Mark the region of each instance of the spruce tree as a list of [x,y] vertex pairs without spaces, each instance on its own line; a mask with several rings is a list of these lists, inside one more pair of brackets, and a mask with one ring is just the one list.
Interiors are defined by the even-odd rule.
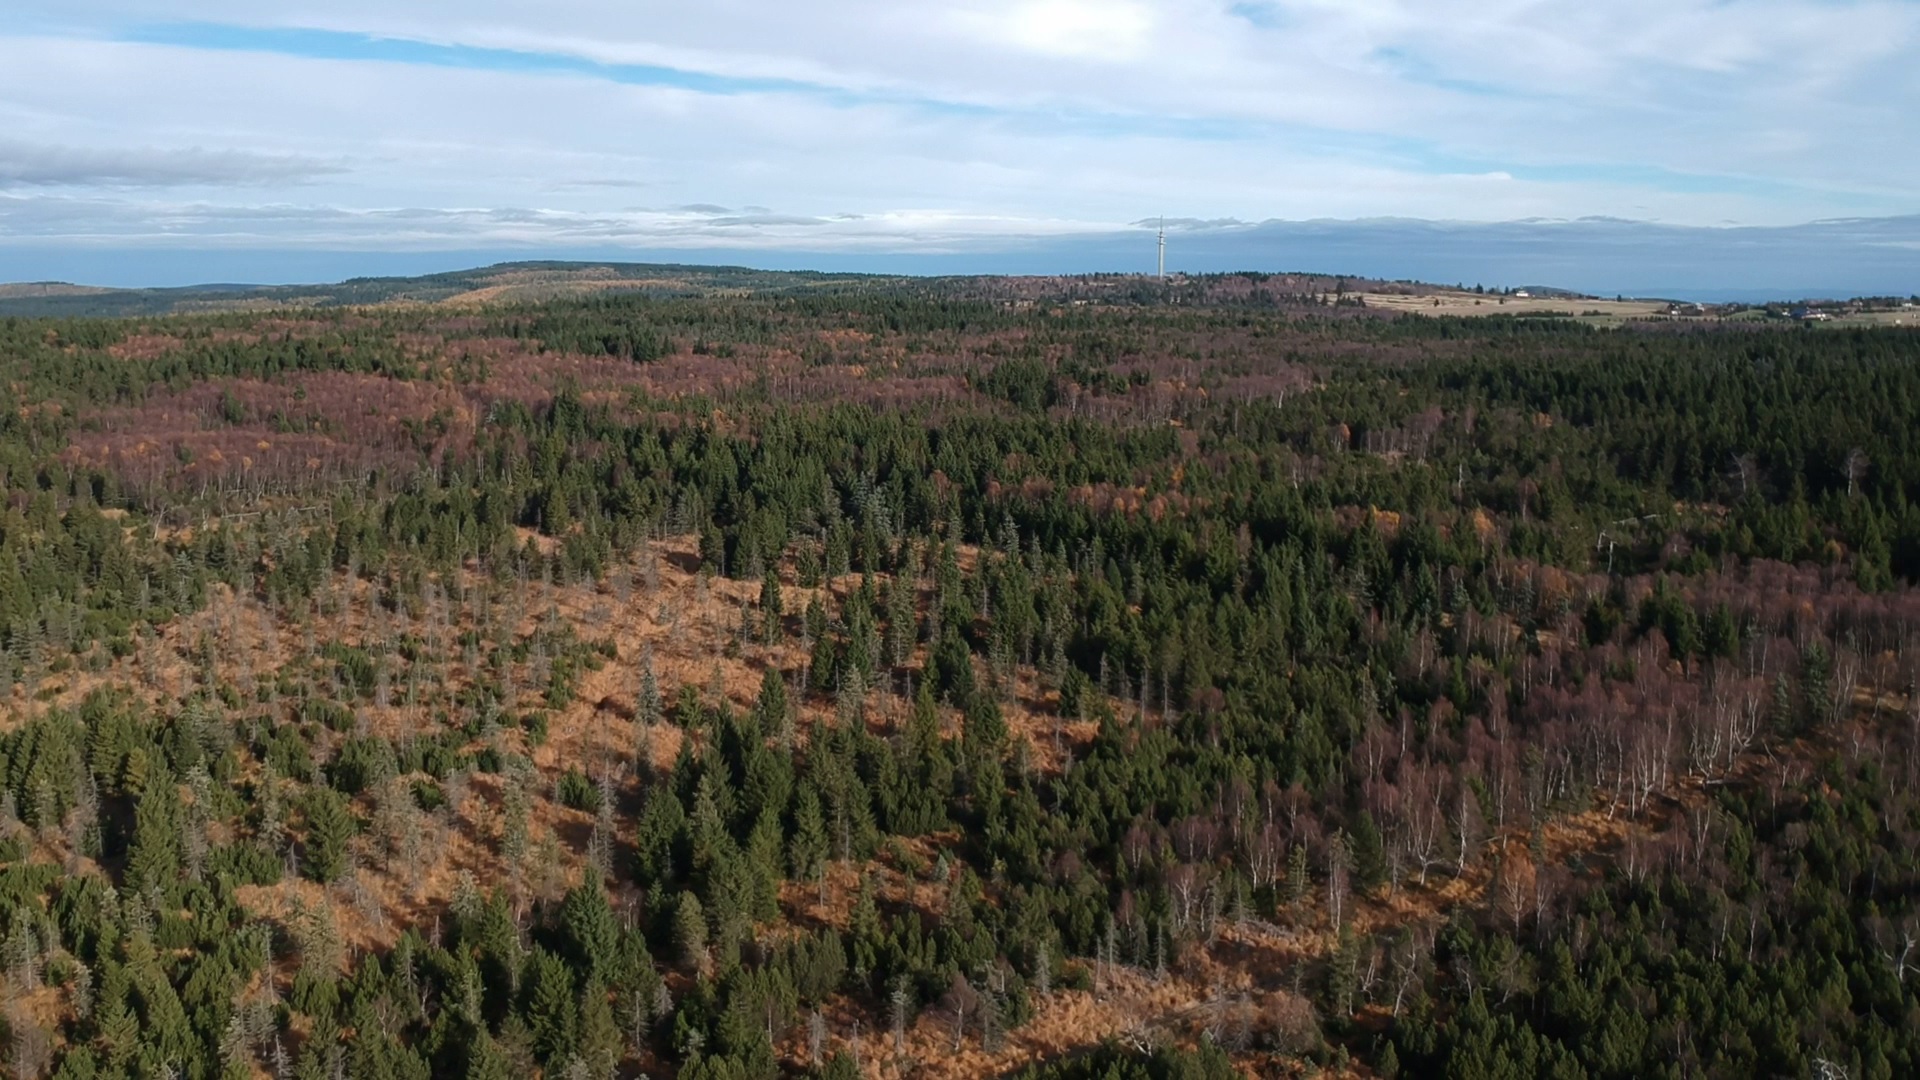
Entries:
[[799,880],[813,880],[822,873],[829,851],[829,842],[824,815],[819,797],[812,783],[804,781],[795,800],[794,821],[788,844],[788,863],[793,877]]
[[561,905],[560,920],[565,936],[568,957],[576,968],[591,978],[605,980],[610,978],[617,960],[619,931],[603,888],[595,876],[589,875],[587,880],[567,893]]
[[344,798],[330,789],[317,787],[310,790],[307,800],[305,853],[304,868],[308,876],[317,882],[328,883],[337,880],[345,872],[347,847],[357,826]]
[[769,644],[778,640],[782,634],[785,613],[778,573],[770,568],[763,577],[758,603],[762,622],[761,628],[762,642]]
[[178,881],[183,859],[184,812],[173,780],[163,767],[156,767],[150,773],[135,808],[134,834],[127,861],[126,880],[136,890],[171,889]]
[[537,948],[528,962],[523,1008],[534,1052],[549,1069],[556,1068],[577,1052],[579,1025],[578,1003],[573,976],[563,959]]
[[579,1011],[578,1056],[588,1067],[590,1075],[597,1077],[613,1076],[622,1055],[622,1034],[616,1022],[606,988],[598,977],[590,975],[583,986]]
[[708,929],[704,906],[692,891],[683,891],[679,896],[673,918],[673,936],[675,947],[685,970],[696,973],[704,973],[707,962]]

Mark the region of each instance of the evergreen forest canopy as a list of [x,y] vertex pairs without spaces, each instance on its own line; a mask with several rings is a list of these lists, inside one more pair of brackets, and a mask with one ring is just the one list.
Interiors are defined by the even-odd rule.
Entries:
[[1900,1077],[1920,1071],[1920,337],[1900,329],[1589,328],[1546,319],[1401,319],[1348,306],[1321,280],[1230,275],[1185,283],[785,281],[442,307],[304,309],[104,320],[0,319],[0,1032],[5,1076],[227,1078],[990,1076],[1211,1080],[1232,1076]]

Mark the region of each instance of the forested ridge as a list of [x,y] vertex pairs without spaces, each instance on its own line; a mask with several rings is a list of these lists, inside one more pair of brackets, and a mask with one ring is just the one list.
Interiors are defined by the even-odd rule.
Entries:
[[1897,329],[1591,328],[1548,320],[1397,318],[1344,305],[1311,280],[1224,277],[1169,293],[1150,284],[839,281],[432,308],[349,308],[104,320],[0,319],[0,931],[6,1076],[274,1078],[948,1076],[1205,1078],[1245,1075],[1893,1077],[1920,1073],[1920,457],[1920,337]]

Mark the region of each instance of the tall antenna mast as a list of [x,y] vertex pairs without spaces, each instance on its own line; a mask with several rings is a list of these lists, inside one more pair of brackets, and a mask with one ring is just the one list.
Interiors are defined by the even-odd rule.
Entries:
[[1158,267],[1157,276],[1162,280],[1165,276],[1165,262],[1166,240],[1164,225],[1164,217],[1161,217],[1157,239],[1158,245]]

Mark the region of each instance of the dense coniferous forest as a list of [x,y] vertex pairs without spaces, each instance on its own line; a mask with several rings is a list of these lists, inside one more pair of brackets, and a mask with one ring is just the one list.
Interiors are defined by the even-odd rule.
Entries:
[[763,276],[722,288],[90,320],[0,318],[0,1029],[7,1077],[343,1078],[1008,1076],[1044,1080],[1214,1080],[1232,1076],[1901,1077],[1920,1069],[1920,338],[1904,330],[1579,325],[1547,319],[1398,317],[1353,306],[1320,278],[915,282]]

